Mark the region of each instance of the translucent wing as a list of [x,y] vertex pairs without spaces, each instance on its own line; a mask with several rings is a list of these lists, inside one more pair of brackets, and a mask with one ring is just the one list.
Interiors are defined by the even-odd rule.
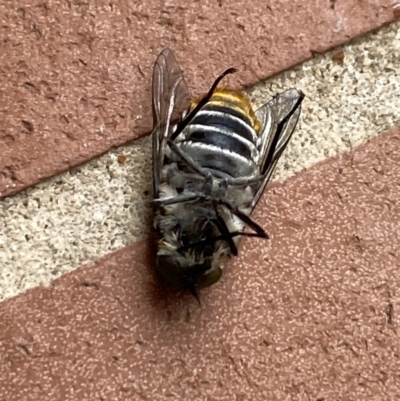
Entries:
[[164,157],[164,151],[171,133],[170,124],[179,119],[181,113],[189,108],[190,102],[190,96],[180,68],[172,52],[169,48],[165,48],[159,55],[155,63],[153,74],[152,99],[153,113],[153,182],[154,198],[158,197],[161,170]]
[[301,104],[304,98],[304,94],[300,91],[296,89],[290,89],[276,96],[270,101],[256,111],[256,115],[262,125],[260,159],[259,166],[261,174],[263,178],[258,188],[252,204],[252,209],[256,206],[269,180],[282,153],[289,141],[296,127],[301,111]]

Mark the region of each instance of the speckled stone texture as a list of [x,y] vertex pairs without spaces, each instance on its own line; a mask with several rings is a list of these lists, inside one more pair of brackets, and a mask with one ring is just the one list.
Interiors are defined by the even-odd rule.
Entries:
[[151,127],[150,105],[151,67],[160,49],[167,45],[173,48],[177,53],[194,94],[205,91],[214,77],[228,66],[237,65],[242,72],[232,79],[232,86],[246,86],[311,57],[314,52],[321,52],[360,34],[393,20],[393,3],[389,0],[347,0],[310,2],[306,0],[253,2],[216,0],[174,3],[162,0],[146,0],[138,2],[67,2],[60,0],[51,2],[18,0],[0,3],[1,28],[0,35],[2,46],[0,54],[0,197],[12,194],[47,177],[57,174],[150,131]]
[[108,256],[92,266],[83,267],[57,280],[48,288],[37,288],[0,304],[0,399],[9,400],[207,400],[395,400],[400,398],[400,345],[398,332],[400,303],[399,205],[400,191],[400,128],[374,139],[351,153],[331,159],[293,177],[282,184],[273,184],[253,216],[269,231],[272,240],[243,240],[240,257],[228,266],[221,282],[201,293],[202,307],[188,296],[178,298],[162,289],[152,274],[151,249],[147,242],[138,243]]

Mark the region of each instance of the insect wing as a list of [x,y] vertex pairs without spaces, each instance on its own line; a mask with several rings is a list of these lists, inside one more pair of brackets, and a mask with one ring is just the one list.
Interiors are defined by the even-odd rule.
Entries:
[[258,188],[252,204],[252,209],[256,206],[270,178],[281,155],[289,141],[296,127],[301,111],[301,104],[304,98],[304,94],[300,91],[296,89],[290,89],[276,96],[263,106],[256,111],[256,116],[262,124],[261,139],[261,145],[259,167],[263,178]]
[[155,63],[153,74],[152,99],[153,113],[153,182],[154,198],[158,197],[161,170],[164,157],[164,151],[171,133],[171,123],[178,120],[183,111],[188,110],[190,103],[190,97],[186,83],[184,79],[183,74],[172,52],[169,48],[165,48],[158,57]]

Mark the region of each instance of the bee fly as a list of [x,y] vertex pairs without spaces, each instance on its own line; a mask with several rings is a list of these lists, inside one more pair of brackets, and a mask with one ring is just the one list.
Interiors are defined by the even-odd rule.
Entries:
[[[168,283],[179,290],[189,290],[197,299],[197,289],[213,285],[220,279],[224,262],[238,252],[238,243],[241,236],[268,238],[268,234],[250,216],[269,180],[279,158],[286,146],[297,124],[304,94],[296,89],[290,89],[278,95],[255,111],[247,97],[241,92],[225,88],[217,88],[218,84],[227,75],[237,71],[233,68],[228,69],[217,78],[206,95],[199,100],[191,100],[182,72],[171,50],[166,48],[159,55],[154,66],[152,91],[154,124],[153,137],[153,175],[155,215],[154,223],[158,236],[156,265],[158,273]],[[247,226],[250,231],[244,231]]]

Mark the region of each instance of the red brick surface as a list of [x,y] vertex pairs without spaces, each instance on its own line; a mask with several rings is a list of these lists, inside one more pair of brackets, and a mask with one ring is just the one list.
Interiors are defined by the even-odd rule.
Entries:
[[150,106],[150,79],[152,64],[161,48],[168,45],[176,51],[194,94],[198,94],[206,89],[215,75],[228,66],[237,65],[242,71],[231,83],[235,86],[248,85],[308,58],[316,51],[320,52],[392,20],[393,12],[390,0],[329,0],[314,2],[303,0],[262,1],[258,2],[214,0],[173,2],[160,0],[114,2],[106,1],[87,2],[58,0],[49,2],[16,0],[0,3],[1,38],[0,65],[0,197],[12,194],[47,177],[56,174],[150,131],[151,127]]
[[294,177],[282,184],[274,184],[263,198],[254,216],[269,232],[271,241],[245,240],[242,244],[240,257],[228,266],[221,282],[201,293],[202,308],[190,297],[177,298],[165,294],[154,279],[151,268],[151,249],[145,241],[108,256],[92,266],[84,267],[55,281],[50,288],[38,288],[0,304],[0,400],[11,400],[190,400],[396,400],[400,398],[400,343],[398,334],[400,302],[399,206],[400,190],[400,128],[373,140],[352,153],[332,159]]

